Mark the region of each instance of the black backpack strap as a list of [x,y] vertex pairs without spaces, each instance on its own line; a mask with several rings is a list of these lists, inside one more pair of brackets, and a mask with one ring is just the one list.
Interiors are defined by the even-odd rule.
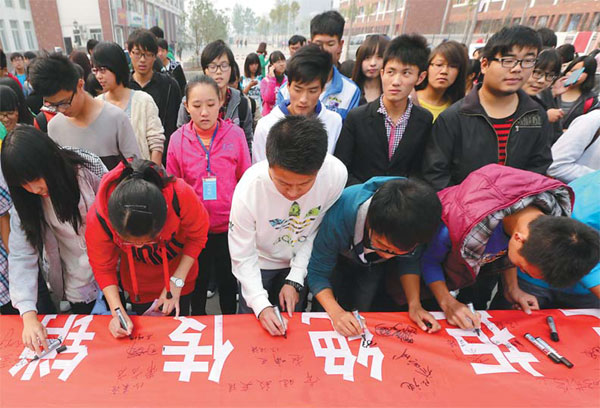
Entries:
[[102,227],[107,234],[109,236],[111,240],[113,239],[113,235],[105,219],[96,211],[96,214],[99,221]]
[[584,150],[585,151],[596,142],[596,141],[600,136],[600,128],[598,128],[598,129],[591,140],[589,144],[588,144]]
[[175,187],[174,185],[173,188],[173,197],[172,202],[173,208],[177,216],[180,217],[180,205]]
[[244,128],[244,122],[246,118],[248,111],[248,105],[246,96],[245,96],[240,91],[240,95],[241,97],[240,102],[238,106],[238,115],[239,119],[240,127]]

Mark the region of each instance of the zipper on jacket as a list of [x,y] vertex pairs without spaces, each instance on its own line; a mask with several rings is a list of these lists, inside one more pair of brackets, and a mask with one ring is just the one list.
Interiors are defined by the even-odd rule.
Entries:
[[[519,127],[518,125],[514,125],[522,118],[526,115],[535,112],[537,112],[537,110],[532,110],[530,111],[525,112],[516,119],[511,125],[507,139],[506,143],[505,156],[505,165],[508,161],[508,145],[512,132],[514,126],[515,128],[517,133],[519,131]],[[540,128],[541,130],[541,125]]]

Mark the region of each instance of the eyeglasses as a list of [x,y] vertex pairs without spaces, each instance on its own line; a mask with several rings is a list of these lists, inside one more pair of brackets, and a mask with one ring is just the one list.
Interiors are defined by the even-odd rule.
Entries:
[[417,243],[412,249],[399,253],[385,249],[376,247],[372,245],[371,238],[371,232],[369,229],[369,233],[365,236],[363,243],[364,248],[384,253],[398,257],[409,257],[413,256],[416,252],[418,245]]
[[538,59],[530,57],[530,58],[519,59],[512,57],[502,57],[500,58],[489,58],[490,61],[496,61],[500,62],[502,67],[511,69],[515,67],[520,64],[523,69],[528,69],[534,67]]
[[99,67],[97,68],[95,67],[91,69],[91,72],[95,75],[102,74],[102,75],[106,74],[107,70],[108,71],[110,70],[106,67]]
[[156,55],[155,53],[147,52],[141,52],[136,50],[132,50],[130,53],[131,56],[136,58],[137,59],[141,59],[143,58],[147,60],[147,59],[151,59],[155,57]]
[[0,112],[0,119],[4,119],[7,120],[11,118],[11,117],[14,118],[18,115],[18,111],[16,110],[12,111],[4,111]]
[[537,80],[544,78],[547,82],[551,82],[557,79],[558,75],[549,72],[545,72],[537,69],[532,72],[532,77]]
[[213,64],[215,63],[208,64],[207,69],[209,72],[214,73],[220,68],[222,72],[226,71],[230,69],[230,64],[226,62],[222,62],[221,64]]
[[52,112],[63,112],[67,110],[71,105],[73,100],[76,93],[75,89],[68,102],[61,102],[56,104],[48,102],[49,101],[44,100],[43,105],[46,109]]

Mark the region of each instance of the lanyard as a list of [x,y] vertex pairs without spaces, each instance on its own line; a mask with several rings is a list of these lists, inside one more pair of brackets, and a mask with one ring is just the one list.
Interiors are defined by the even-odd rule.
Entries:
[[210,144],[208,150],[206,148],[200,137],[198,135],[195,129],[194,130],[198,140],[201,146],[205,153],[207,162],[207,166],[206,170],[209,175],[213,172],[211,172],[210,161],[210,152],[212,148],[213,143],[219,128],[219,124],[217,122],[215,130],[212,136]]

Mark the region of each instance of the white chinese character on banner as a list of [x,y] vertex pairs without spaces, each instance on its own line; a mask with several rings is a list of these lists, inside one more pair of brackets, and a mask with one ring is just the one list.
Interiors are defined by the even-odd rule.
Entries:
[[[205,325],[194,319],[185,317],[179,317],[180,325],[168,336],[172,341],[181,342],[186,342],[189,344],[182,346],[164,345],[162,351],[162,355],[175,355],[184,356],[183,361],[168,361],[164,363],[163,372],[180,372],[179,381],[189,382],[193,372],[209,372],[209,363],[206,361],[194,361],[196,355],[213,355],[213,363],[208,378],[211,381],[218,383],[220,378],[223,367],[227,358],[234,348],[229,340],[223,343],[223,316],[214,316],[214,353],[213,346],[199,346],[200,342]],[[186,333],[187,330],[192,330],[198,333]]]
[[[371,364],[370,376],[382,382],[382,365],[384,356],[379,347],[372,346],[368,343],[362,342],[359,346],[358,357],[354,356],[349,346],[348,341],[358,340],[363,337],[359,336],[347,339],[334,330],[330,331],[308,331],[315,357],[325,357],[325,365],[324,370],[327,375],[342,375],[343,379],[347,381],[354,381],[354,364],[356,362],[368,368],[369,364],[369,357],[372,357]],[[302,323],[310,325],[310,318],[329,319],[329,316],[325,313],[302,313]],[[372,340],[372,336],[369,332],[369,340]],[[341,360],[341,364],[337,364]]]
[[[487,327],[494,335],[490,338],[481,330],[478,337],[474,330],[452,329],[446,329],[447,333],[454,337],[460,347],[461,351],[466,355],[480,355],[491,354],[499,364],[470,363],[476,374],[509,373],[520,372],[511,364],[518,364],[526,371],[532,375],[538,377],[544,376],[531,366],[531,363],[539,362],[534,355],[528,352],[522,352],[509,341],[515,337],[506,328],[500,329],[497,325],[490,321],[491,315],[485,311],[479,311],[481,318],[481,323]],[[437,320],[445,320],[444,314],[440,312],[431,312]],[[469,337],[478,339],[481,343],[471,343],[464,339]],[[506,352],[499,348],[500,345],[505,347],[509,350]]]
[[[62,371],[58,378],[63,381],[66,381],[76,368],[87,355],[87,346],[81,344],[82,341],[91,341],[94,337],[96,333],[87,331],[88,327],[94,317],[90,315],[80,317],[77,315],[70,315],[67,319],[63,327],[47,327],[49,322],[56,319],[57,315],[45,315],[41,323],[46,327],[48,335],[52,337],[55,335],[63,339],[63,345],[67,346],[66,350],[61,353],[61,356],[74,355],[72,359],[56,359],[57,355],[57,351],[52,351],[39,359],[31,361],[27,358],[32,358],[34,354],[26,347],[20,355],[21,360],[8,371],[14,377],[23,367],[27,366],[20,380],[30,380],[35,372],[38,365],[40,370],[40,378],[49,374],[51,370],[58,370]],[[70,330],[80,328],[77,330]]]
[[[598,309],[560,309],[561,312],[566,316],[591,316],[596,317],[600,320],[600,310]],[[592,328],[600,337],[600,327],[592,327]]]

